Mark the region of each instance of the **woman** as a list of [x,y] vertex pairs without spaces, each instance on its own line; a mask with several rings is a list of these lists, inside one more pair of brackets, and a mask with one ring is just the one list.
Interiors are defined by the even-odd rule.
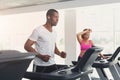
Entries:
[[[92,31],[91,29],[84,29],[83,31],[78,33],[77,35],[77,39],[80,45],[81,49],[80,56],[79,54],[78,60],[80,60],[86,51],[87,50],[93,46],[94,46],[94,45],[92,40],[89,40],[90,34]],[[99,56],[100,54],[100,57],[105,58],[109,58],[105,56],[103,56],[100,52]]]

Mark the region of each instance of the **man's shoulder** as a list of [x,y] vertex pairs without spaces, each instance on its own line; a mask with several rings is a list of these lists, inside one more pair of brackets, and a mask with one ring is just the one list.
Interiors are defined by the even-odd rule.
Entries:
[[33,30],[38,31],[42,31],[43,30],[43,26],[41,25],[37,27]]
[[39,33],[43,32],[43,26],[38,26],[33,29],[33,33]]
[[39,26],[38,26],[35,28],[36,30],[41,29],[44,27],[41,25]]

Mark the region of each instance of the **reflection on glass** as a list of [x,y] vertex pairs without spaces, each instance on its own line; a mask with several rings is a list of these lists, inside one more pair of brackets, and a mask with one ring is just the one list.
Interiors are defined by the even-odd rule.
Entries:
[[104,48],[103,52],[104,54],[111,53],[114,51],[114,39],[113,32],[93,32],[91,36],[93,38],[91,38],[96,46],[100,46]]

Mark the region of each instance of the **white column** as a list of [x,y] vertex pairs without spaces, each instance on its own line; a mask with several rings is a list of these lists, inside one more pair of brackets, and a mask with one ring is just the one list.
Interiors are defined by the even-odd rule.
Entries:
[[65,50],[67,53],[67,57],[65,61],[65,64],[70,65],[71,63],[71,61],[76,60],[76,10],[70,9],[72,10],[69,10],[65,11]]

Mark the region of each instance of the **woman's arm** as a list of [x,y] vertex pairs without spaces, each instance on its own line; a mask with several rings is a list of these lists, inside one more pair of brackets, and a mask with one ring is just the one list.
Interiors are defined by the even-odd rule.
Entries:
[[77,39],[80,44],[81,44],[82,39],[83,41],[82,35],[88,32],[88,30],[87,30],[85,31],[84,31],[77,33]]

